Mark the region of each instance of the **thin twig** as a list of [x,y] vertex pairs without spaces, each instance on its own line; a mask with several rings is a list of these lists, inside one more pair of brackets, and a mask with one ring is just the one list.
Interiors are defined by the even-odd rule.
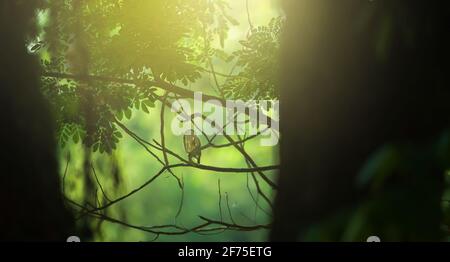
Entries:
[[175,217],[175,221],[178,218],[182,211],[182,210],[184,203],[184,196],[185,192],[184,183],[184,178],[182,174],[181,181],[181,197],[179,207]]
[[97,183],[102,193],[106,200],[110,202],[111,201],[106,194],[106,193],[103,188],[100,182],[96,173],[96,171],[92,163],[91,164],[91,168],[92,170]]
[[[262,225],[254,225],[250,226],[226,223],[226,222],[218,221],[199,216],[199,218],[206,222],[202,223],[194,227],[190,228],[185,228],[175,225],[144,226],[139,226],[128,223],[97,212],[97,211],[90,210],[70,199],[66,198],[67,202],[79,208],[90,216],[99,219],[126,227],[131,228],[150,233],[157,235],[181,235],[189,233],[221,232],[224,230],[247,231],[253,231],[263,229],[268,229],[272,226],[270,224]],[[215,225],[218,227],[209,227]]]
[[223,221],[222,207],[221,203],[222,201],[221,186],[220,181],[220,177],[218,180],[218,188],[219,200],[218,202],[219,206],[220,220]]
[[250,11],[249,4],[249,0],[246,0],[246,7],[247,17],[250,28],[251,29],[253,29],[253,24],[251,20]]
[[[165,136],[164,132],[165,124],[165,118],[164,120],[165,114],[165,103],[163,102],[161,107],[160,116],[160,128],[161,148],[165,149]],[[174,174],[170,168],[168,168],[168,171],[176,180],[180,189],[184,188],[179,178]],[[164,164],[165,166],[169,166],[169,162],[166,151],[167,150],[162,150],[164,160]],[[169,94],[169,92],[165,92],[165,94],[162,101],[166,101]]]
[[65,183],[66,177],[68,170],[69,164],[71,159],[70,154],[70,152],[68,152],[67,155],[67,160],[64,173],[63,175],[62,184],[62,191],[65,196]]
[[229,204],[229,199],[228,194],[229,193],[225,192],[226,200],[227,207],[230,219],[233,223],[233,224],[237,224],[236,223],[233,218],[231,210]]

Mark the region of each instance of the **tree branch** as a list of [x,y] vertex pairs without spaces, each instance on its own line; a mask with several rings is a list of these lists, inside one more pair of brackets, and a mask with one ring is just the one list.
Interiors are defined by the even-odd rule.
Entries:
[[[131,85],[149,87],[155,87],[163,89],[169,92],[177,94],[181,98],[194,99],[194,92],[167,82],[161,80],[157,81],[143,80],[135,80],[119,78],[102,76],[84,75],[76,75],[63,73],[53,72],[46,72],[41,75],[44,77],[48,77],[68,79],[90,81],[95,81],[112,82]],[[202,94],[202,101],[205,103],[210,103],[212,99],[218,101],[222,107],[226,107],[226,100],[219,97],[206,94]],[[267,119],[267,124],[271,126],[276,123],[278,123],[278,121],[271,118],[263,113],[261,113],[263,117]],[[245,113],[250,116],[254,115],[258,116],[258,112],[253,108],[249,108],[249,110],[245,110]]]

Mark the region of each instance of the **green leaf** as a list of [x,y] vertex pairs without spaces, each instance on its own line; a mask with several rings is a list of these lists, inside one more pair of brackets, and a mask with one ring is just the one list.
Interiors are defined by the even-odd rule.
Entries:
[[127,108],[124,112],[125,116],[127,119],[131,119],[132,114],[132,110],[129,108]]
[[93,152],[97,152],[99,148],[99,143],[98,142],[94,144],[92,150],[93,148]]
[[120,131],[116,131],[115,133],[114,131],[114,135],[119,138],[123,138],[123,136],[121,132]]
[[362,169],[357,178],[357,185],[362,188],[366,186],[370,185],[373,190],[376,190],[381,187],[383,183],[389,176],[393,174],[396,168],[399,165],[401,156],[399,151],[397,147],[393,145],[386,145],[381,148],[372,155],[365,164]]
[[155,106],[155,105],[154,101],[147,99],[149,100],[144,100],[143,103],[147,106],[151,108],[154,108]]
[[148,108],[147,107],[144,103],[142,103],[141,107],[144,112],[148,114],[149,112]]
[[73,141],[76,145],[79,141],[80,137],[79,138],[79,133],[77,132],[75,132],[73,136]]
[[123,110],[122,112],[121,110],[117,112],[116,116],[119,121],[121,121],[123,118]]

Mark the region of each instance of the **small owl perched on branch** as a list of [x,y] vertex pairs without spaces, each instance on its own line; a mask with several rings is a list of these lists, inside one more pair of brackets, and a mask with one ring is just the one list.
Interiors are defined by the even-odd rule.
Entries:
[[200,164],[201,152],[201,143],[199,138],[195,135],[194,130],[191,129],[186,132],[183,139],[185,151],[188,153],[188,157],[190,162],[193,163],[193,159],[197,160],[197,164]]

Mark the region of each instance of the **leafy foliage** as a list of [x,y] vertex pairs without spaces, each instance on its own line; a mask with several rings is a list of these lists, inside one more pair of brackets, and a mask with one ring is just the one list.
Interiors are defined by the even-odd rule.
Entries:
[[[204,68],[209,67],[213,58],[229,57],[224,50],[225,41],[230,27],[239,23],[228,14],[230,8],[224,0],[158,0],[152,1],[140,0],[126,1],[118,0],[54,1],[47,1],[47,6],[38,12],[39,36],[31,41],[28,47],[30,52],[40,56],[44,72],[59,74],[43,77],[43,91],[51,102],[57,119],[59,140],[63,146],[71,138],[75,141],[83,141],[85,145],[101,152],[112,152],[120,138],[113,121],[131,117],[134,109],[150,113],[160,95],[156,82],[171,83],[187,86],[200,80],[205,73]],[[252,48],[235,54],[239,59],[239,64],[247,69],[238,78],[249,77],[252,70],[263,63],[271,64],[271,58],[263,58],[270,53],[261,53],[253,48],[267,48],[269,44],[267,39],[278,30],[279,22],[273,21],[270,26],[256,29],[250,38],[242,43]],[[252,77],[254,83],[244,88],[257,88],[257,80],[263,83],[263,72],[256,72],[257,76]],[[105,81],[105,79],[84,78],[86,74],[130,81]],[[258,61],[250,62],[251,52],[258,52]],[[265,95],[273,94],[273,82],[267,85],[272,91],[264,91]],[[273,74],[265,77],[272,78]]]
[[252,28],[248,35],[247,39],[240,41],[242,49],[233,53],[237,60],[237,65],[242,68],[238,75],[230,78],[225,84],[223,88],[227,97],[259,100],[277,98],[277,91],[276,91],[278,75],[278,58],[280,46],[280,38],[285,18],[279,17],[271,20],[268,26],[263,26]]

